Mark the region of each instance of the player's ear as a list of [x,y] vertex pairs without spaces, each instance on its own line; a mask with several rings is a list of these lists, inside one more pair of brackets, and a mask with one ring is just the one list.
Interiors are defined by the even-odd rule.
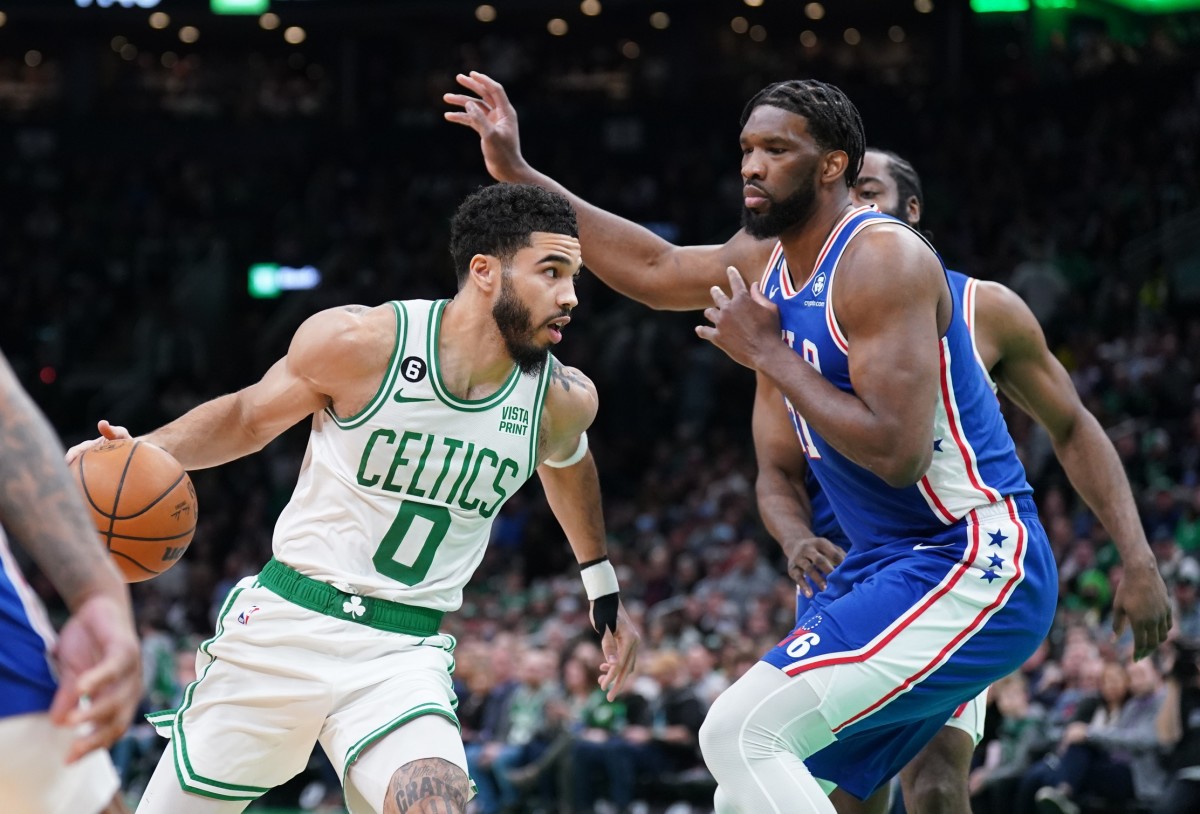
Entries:
[[833,150],[825,154],[821,172],[821,182],[828,184],[838,180],[845,174],[849,162],[849,158],[846,152],[841,150]]
[[500,279],[502,272],[501,263],[498,257],[476,253],[469,262],[469,279],[485,293],[489,294],[500,285]]
[[913,224],[919,223],[921,218],[921,206],[917,197],[914,195],[909,197],[905,209],[908,223]]

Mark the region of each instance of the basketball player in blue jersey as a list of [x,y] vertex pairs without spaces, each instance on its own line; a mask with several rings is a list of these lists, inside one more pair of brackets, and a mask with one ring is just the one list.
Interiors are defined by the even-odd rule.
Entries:
[[[320,311],[300,325],[285,355],[255,384],[201,404],[143,438],[171,452],[187,470],[210,467],[256,452],[289,427],[306,418],[311,425],[309,444],[292,498],[276,522],[271,559],[259,574],[237,583],[218,615],[216,636],[199,647],[196,680],[186,688],[180,708],[146,716],[170,741],[138,806],[139,814],[234,814],[304,769],[318,742],[340,775],[351,814],[464,814],[471,788],[452,686],[454,636],[438,632],[443,615],[461,606],[462,590],[484,557],[495,515],[508,497],[536,473],[575,555],[606,660],[599,668],[611,701],[633,668],[639,636],[620,606],[617,579],[606,548],[598,478],[585,435],[599,407],[595,389],[588,377],[551,356],[576,303],[575,277],[581,266],[575,213],[563,197],[536,187],[496,184],[471,194],[451,220],[451,250],[459,287],[453,299],[393,301],[374,307],[352,305]],[[127,430],[100,422],[105,437],[128,437]]]
[[[1132,494],[1117,454],[1096,418],[1083,406],[1066,371],[1050,351],[1035,317],[1022,300],[1008,288],[950,271],[950,280],[961,298],[980,366],[1003,392],[1047,430],[1067,475],[1114,539],[1125,565],[1125,574],[1114,598],[1114,629],[1120,633],[1127,618],[1132,624],[1135,658],[1147,656],[1162,642],[1170,625],[1170,608],[1166,590],[1143,532]],[[788,444],[796,435],[781,404],[772,413],[764,404],[755,426],[759,468],[757,487],[763,519],[788,556],[789,573],[798,583],[797,622],[807,613],[813,586],[823,587],[825,576],[841,561],[849,544],[797,444]],[[950,720],[900,774],[907,808],[912,814],[969,810],[967,780],[972,753],[982,727],[982,699],[978,698]],[[918,227],[923,206],[920,179],[910,164],[896,154],[868,147],[852,198]],[[888,796],[886,787],[864,803],[838,791],[831,795],[839,814],[886,811]]]
[[[721,246],[676,247],[631,223],[575,199],[586,263],[612,287],[657,307],[687,309],[709,306],[699,334],[757,373],[760,403],[785,403],[807,458],[852,545],[850,553],[793,632],[715,701],[700,735],[705,760],[718,782],[716,812],[834,812],[828,793],[837,786],[863,800],[895,774],[934,736],[957,707],[1020,665],[1045,637],[1055,612],[1057,580],[1054,561],[996,400],[976,362],[961,304],[935,251],[907,224],[850,201],[866,142],[854,105],[835,87],[807,80],[771,84],[747,104],[742,123],[743,229]],[[561,188],[520,157],[515,112],[498,83],[474,72],[457,79],[472,94],[446,94],[447,119],[478,131],[492,176]]]
[[118,777],[106,749],[124,732],[141,695],[139,648],[126,588],[96,536],[78,490],[62,462],[62,449],[47,423],[16,380],[4,357],[0,354],[0,522],[37,562],[72,612],[57,641],[42,606],[18,570],[4,535],[0,531],[0,756],[0,810],[8,814],[115,814],[127,811],[118,796]]

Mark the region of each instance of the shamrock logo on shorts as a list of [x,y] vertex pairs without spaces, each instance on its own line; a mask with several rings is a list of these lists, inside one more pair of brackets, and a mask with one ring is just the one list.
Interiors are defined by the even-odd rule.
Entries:
[[365,615],[365,609],[361,597],[357,596],[353,596],[347,601],[343,603],[343,612],[358,617]]

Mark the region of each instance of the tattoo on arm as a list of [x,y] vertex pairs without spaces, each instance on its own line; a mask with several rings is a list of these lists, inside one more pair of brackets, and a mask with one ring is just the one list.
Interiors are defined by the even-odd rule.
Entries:
[[354,314],[361,314],[372,310],[369,306],[357,304],[349,304],[341,307],[342,310]]
[[383,814],[464,814],[469,791],[469,779],[461,768],[443,759],[431,758],[412,761],[399,768],[392,776],[385,799]]
[[578,369],[564,366],[555,359],[552,359],[552,383],[558,385],[566,392],[570,392],[572,384],[587,391],[593,387],[590,382]]
[[0,358],[0,519],[36,560],[69,604],[103,575],[96,567],[107,559],[83,505],[83,500],[63,461],[63,450],[49,425]]

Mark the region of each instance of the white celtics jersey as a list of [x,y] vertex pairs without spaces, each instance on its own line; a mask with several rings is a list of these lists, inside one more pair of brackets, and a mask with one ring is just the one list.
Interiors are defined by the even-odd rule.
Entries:
[[549,362],[539,376],[522,376],[516,368],[494,395],[473,402],[457,398],[440,381],[437,340],[445,301],[412,300],[392,303],[397,315],[396,347],[377,393],[357,415],[342,418],[327,409],[314,415],[308,447],[293,496],[276,523],[272,547],[276,558],[307,576],[359,593],[444,611],[460,607],[463,588],[482,559],[494,517],[502,504],[534,473],[540,420],[550,373]]

